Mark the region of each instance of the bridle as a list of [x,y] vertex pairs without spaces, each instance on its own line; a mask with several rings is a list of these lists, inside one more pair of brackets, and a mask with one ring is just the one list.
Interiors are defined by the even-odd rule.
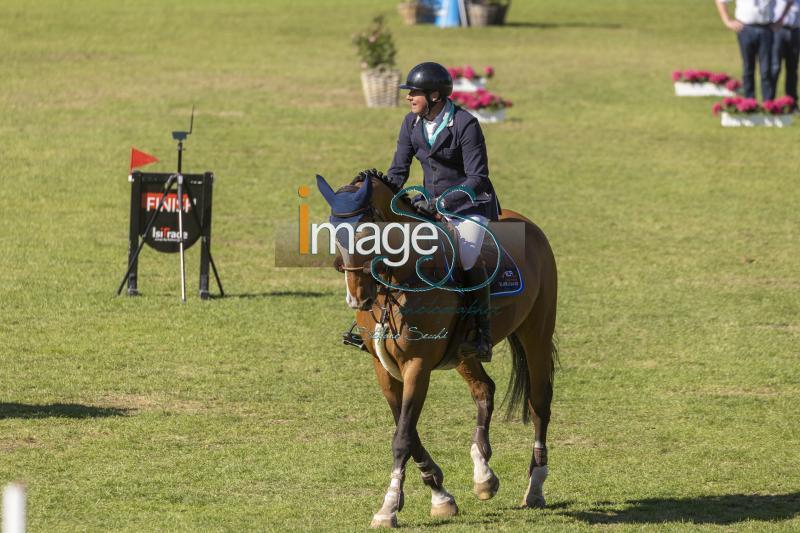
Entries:
[[[360,216],[356,223],[361,222],[366,218],[368,222],[385,222],[382,210],[376,208],[370,204],[356,210],[344,213],[332,212],[331,216],[337,218],[350,218],[356,216]],[[341,264],[336,263],[336,269],[342,272],[354,272],[361,271],[366,274],[371,274],[371,259],[369,259],[359,266],[345,266],[342,260]]]
[[[348,218],[356,216],[360,216],[357,222],[362,222],[365,218],[367,222],[385,222],[386,218],[382,210],[369,204],[354,211],[344,213],[332,212],[330,216],[340,218]],[[378,293],[385,296],[385,306],[378,306],[381,310],[380,318],[375,316],[375,312],[374,305],[377,305],[377,299],[370,310],[370,313],[374,321],[382,325],[386,323],[390,311],[393,304],[400,305],[396,298],[392,293],[392,289],[385,284],[381,284]],[[367,259],[363,264],[356,266],[348,266],[344,264],[343,256],[341,263],[337,260],[336,265],[336,269],[342,273],[353,272],[361,272],[365,274],[372,275],[372,258]],[[381,267],[376,267],[376,270],[383,268],[388,275],[391,275],[392,268],[384,265]]]

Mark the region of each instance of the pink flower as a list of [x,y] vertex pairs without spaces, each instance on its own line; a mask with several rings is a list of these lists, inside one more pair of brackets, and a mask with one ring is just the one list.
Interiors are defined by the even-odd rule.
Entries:
[[473,70],[471,66],[465,66],[463,73],[464,77],[469,80],[471,80],[475,78],[475,71]]
[[725,86],[729,90],[733,92],[735,92],[741,87],[741,83],[739,80],[733,79],[729,79]]
[[712,111],[715,116],[719,114],[722,110],[723,108],[721,103],[718,102],[714,104],[712,108]]
[[712,73],[708,78],[710,82],[716,85],[722,85],[726,83],[729,79],[728,75],[724,73],[720,73],[716,74]]
[[448,67],[450,68],[447,68],[448,72],[450,75],[452,79],[458,78],[456,69],[452,67]]
[[681,81],[682,77],[682,72],[680,71],[673,71],[672,74],[672,81],[675,82]]
[[487,78],[491,78],[493,77],[495,72],[493,67],[489,66],[488,66],[486,67],[485,68],[485,77]]
[[736,108],[739,112],[748,113],[756,112],[759,107],[758,102],[754,99],[742,98],[735,104]]

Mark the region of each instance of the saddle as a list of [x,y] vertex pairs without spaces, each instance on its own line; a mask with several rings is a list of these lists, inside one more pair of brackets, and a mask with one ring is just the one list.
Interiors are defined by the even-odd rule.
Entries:
[[[490,286],[491,297],[513,296],[521,293],[524,288],[524,282],[521,273],[512,256],[507,251],[503,244],[499,242],[499,250],[491,236],[486,234],[482,244],[480,256],[485,261],[487,272],[491,275],[497,268],[497,272]],[[431,275],[436,280],[442,279],[451,268],[454,260],[449,244],[440,236],[439,249],[445,252],[436,255],[436,266]],[[463,287],[460,268],[455,268],[446,285],[451,288]],[[454,243],[458,243],[454,228],[446,223],[447,230]],[[502,227],[502,223],[489,226],[492,233],[498,233],[497,229]],[[498,253],[500,254],[500,260],[499,267],[497,267]],[[498,241],[502,240],[498,236]]]

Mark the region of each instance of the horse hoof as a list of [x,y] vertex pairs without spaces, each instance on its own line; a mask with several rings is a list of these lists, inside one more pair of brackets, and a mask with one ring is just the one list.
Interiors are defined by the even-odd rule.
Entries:
[[538,509],[545,508],[546,504],[545,505],[545,500],[543,496],[530,496],[528,499],[524,500],[521,505],[524,508]]
[[492,474],[491,478],[485,482],[479,483],[475,483],[474,486],[473,491],[479,500],[484,501],[488,500],[495,496],[499,488],[500,482],[496,475]]
[[392,515],[383,515],[375,514],[369,526],[374,529],[377,528],[397,528],[397,517],[395,513],[390,514]]
[[430,516],[436,518],[447,518],[455,516],[458,514],[458,508],[454,499],[439,505],[434,505],[431,507]]

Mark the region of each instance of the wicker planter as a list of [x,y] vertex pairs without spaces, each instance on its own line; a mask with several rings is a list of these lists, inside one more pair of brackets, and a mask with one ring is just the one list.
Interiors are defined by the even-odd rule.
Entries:
[[504,25],[507,11],[510,6],[510,1],[507,5],[490,4],[474,3],[470,2],[467,6],[470,26]]
[[364,69],[361,73],[362,86],[366,101],[368,107],[396,107],[398,100],[401,75],[399,70]]
[[399,14],[407,25],[414,25],[420,23],[432,23],[435,18],[435,13],[429,6],[416,2],[410,1],[412,2],[403,2],[397,5]]
[[734,114],[723,112],[721,114],[721,125],[724,127],[754,127],[758,126],[773,127],[786,127],[791,125],[793,120],[792,115],[773,115],[757,113],[747,114]]

